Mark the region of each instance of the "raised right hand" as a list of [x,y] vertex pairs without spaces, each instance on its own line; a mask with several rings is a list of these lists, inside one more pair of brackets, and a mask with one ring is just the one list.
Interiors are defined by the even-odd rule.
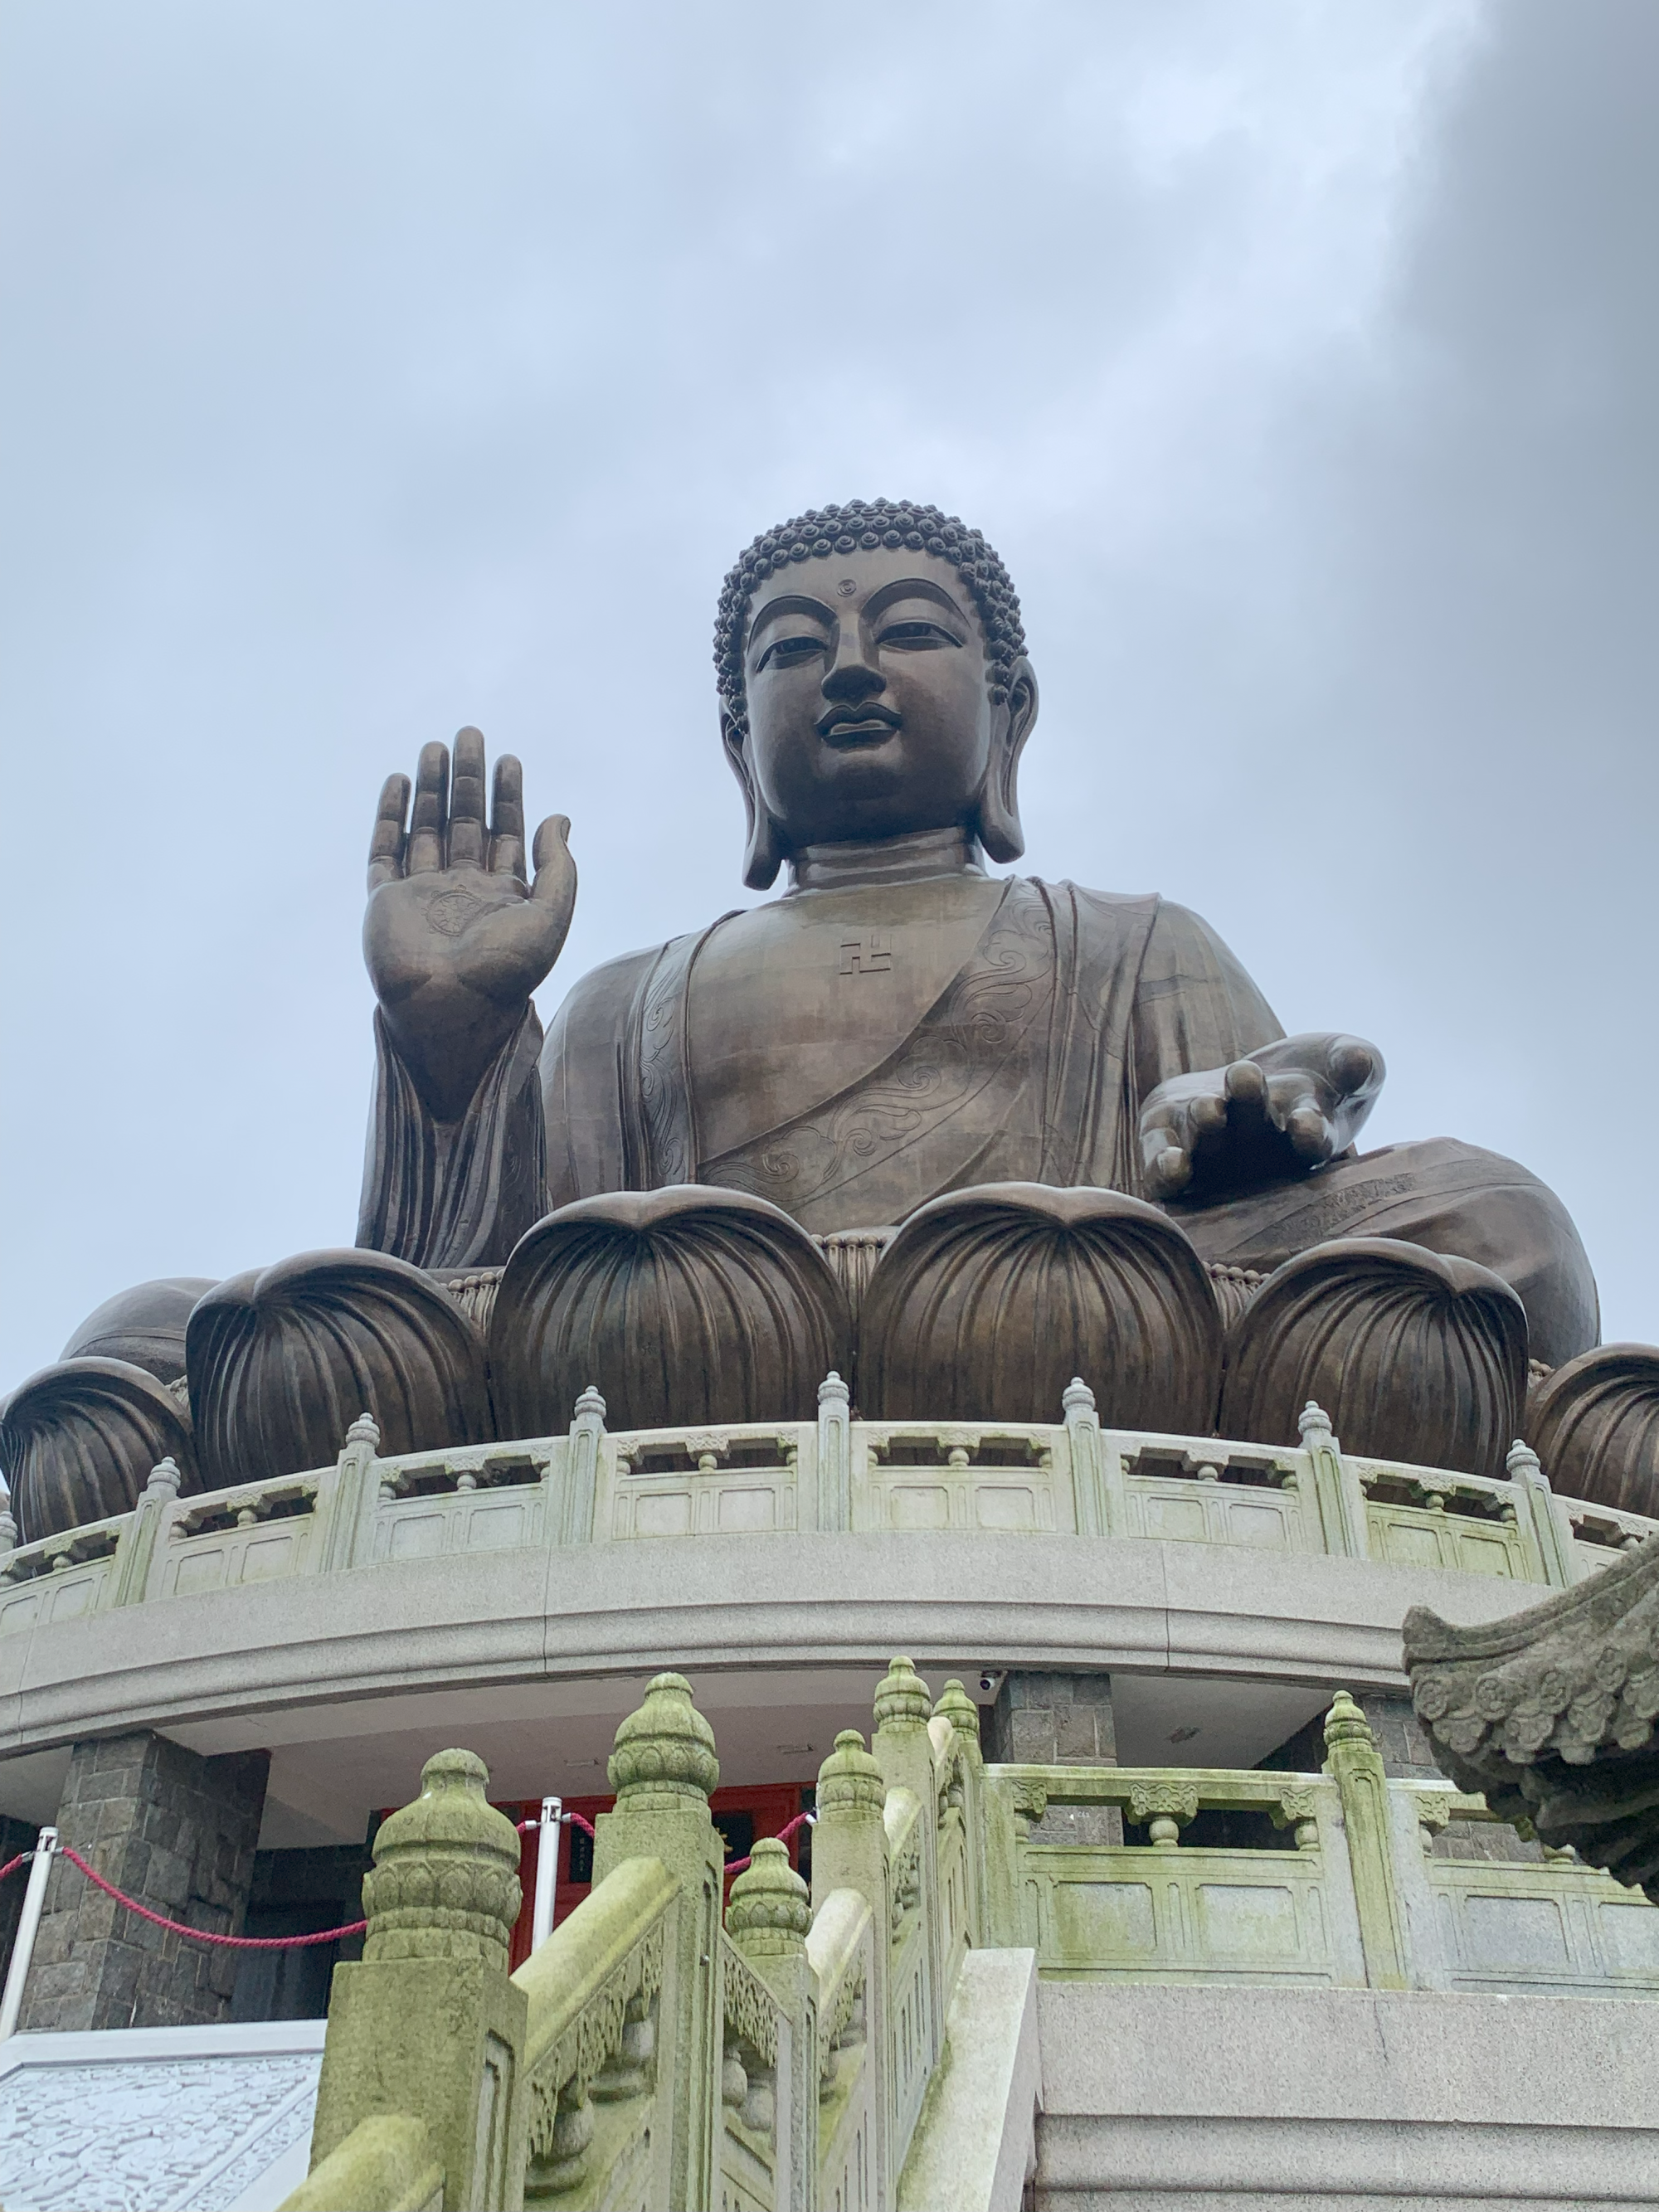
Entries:
[[533,884],[526,881],[521,766],[510,754],[497,759],[489,822],[484,807],[485,750],[481,732],[467,726],[455,738],[453,786],[449,748],[429,743],[420,755],[409,826],[410,780],[394,774],[383,787],[371,848],[363,941],[366,963],[388,1029],[429,1110],[442,1122],[463,1115],[492,1058],[520,1023],[530,995],[550,971],[564,944],[574,908],[577,878],[568,845],[568,818],[549,817],[535,833]]

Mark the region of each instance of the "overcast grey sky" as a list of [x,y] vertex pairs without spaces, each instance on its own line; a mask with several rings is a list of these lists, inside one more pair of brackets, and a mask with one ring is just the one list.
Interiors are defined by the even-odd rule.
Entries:
[[1599,1268],[1606,1334],[1659,1340],[1654,1231],[1655,461],[1659,9],[1651,0],[908,0],[875,11],[654,0],[629,7],[9,0],[0,60],[6,785],[3,1388],[44,1363],[105,1295],[152,1274],[219,1274],[352,1237],[370,1077],[369,994],[358,954],[363,853],[380,778],[466,720],[524,757],[532,813],[568,811],[582,877],[576,925],[543,1010],[589,964],[740,903],[741,808],[718,750],[708,633],[723,569],[756,530],[806,505],[880,493],[937,501],[987,531],[1019,586],[1046,703],[1023,783],[1030,871],[1191,903],[1230,939],[1289,1027],[1352,1028],[1382,1043],[1391,1073],[1367,1140],[1453,1133],[1522,1158],[1564,1194]]

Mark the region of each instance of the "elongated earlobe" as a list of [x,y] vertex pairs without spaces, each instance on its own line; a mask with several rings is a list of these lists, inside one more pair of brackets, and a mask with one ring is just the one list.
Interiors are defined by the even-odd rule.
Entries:
[[743,734],[727,714],[721,714],[721,733],[726,757],[742,791],[746,815],[746,841],[743,867],[744,882],[750,888],[760,890],[769,888],[778,876],[783,856],[783,843],[777,826],[759,800],[744,756]]
[[992,757],[976,799],[979,839],[989,858],[1004,865],[1019,858],[1026,846],[1018,805],[1018,773],[1020,757],[1036,720],[1038,703],[1035,674],[1023,656],[1011,671],[1006,724],[992,747]]
[[745,884],[758,890],[771,887],[781,866],[782,854],[776,824],[764,810],[757,807],[752,799],[747,801],[749,822],[743,872]]

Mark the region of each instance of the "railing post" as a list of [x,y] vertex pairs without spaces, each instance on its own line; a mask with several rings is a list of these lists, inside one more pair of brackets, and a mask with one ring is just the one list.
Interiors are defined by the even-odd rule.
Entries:
[[658,2063],[673,2069],[673,2100],[668,2203],[697,2209],[715,2203],[723,2033],[719,1967],[724,1857],[722,1839],[709,1819],[708,1800],[720,1777],[714,1736],[707,1719],[694,1708],[690,1682],[676,1673],[654,1676],[641,1706],[618,1726],[608,1770],[617,1806],[597,1820],[592,1880],[596,1887],[624,1859],[644,1857],[659,1860],[680,1884],[681,1901],[660,2002],[661,2043]]
[[1061,1395],[1071,1466],[1078,1534],[1087,1536],[1115,1536],[1127,1533],[1127,1500],[1121,1456],[1115,1452],[1108,1452],[1102,1441],[1094,1393],[1080,1377],[1074,1377]]
[[49,1826],[40,1830],[32,1858],[25,1896],[13,1941],[12,1955],[0,2003],[0,2042],[9,2039],[16,2030],[33,1959],[33,1954],[44,1908],[46,1890],[58,1840],[58,1828]]
[[372,1548],[374,1519],[378,1510],[380,1486],[376,1462],[381,1434],[372,1416],[366,1412],[351,1423],[335,1468],[325,1471],[319,1488],[315,1510],[323,1522],[319,1571],[330,1573],[367,1562]]
[[850,1395],[848,1384],[833,1369],[817,1388],[817,1529],[822,1533],[848,1533],[851,1528],[851,1471]]
[[556,1540],[562,1545],[585,1544],[592,1541],[600,1443],[605,1432],[605,1401],[595,1386],[590,1384],[576,1400],[569,1436],[562,1498]]
[[1310,1401],[1297,1419],[1302,1444],[1310,1455],[1326,1553],[1331,1556],[1364,1559],[1369,1553],[1365,1497],[1354,1471],[1344,1457],[1327,1414]]
[[874,1925],[872,1985],[866,1990],[866,2055],[871,2075],[872,2202],[879,2207],[892,2202],[889,2114],[888,1963],[891,1909],[884,1814],[887,1788],[880,1767],[855,1729],[838,1733],[834,1749],[819,1771],[812,1856],[812,1895],[815,1912],[836,1890],[856,1892],[869,1905]]
[[173,1516],[181,1482],[180,1470],[172,1457],[166,1457],[153,1468],[125,1529],[118,1541],[111,1606],[120,1607],[139,1603],[159,1594]]
[[336,1967],[312,2143],[313,2172],[366,2119],[404,2116],[422,2121],[444,2175],[444,2212],[516,2212],[523,2201],[527,2130],[521,2070],[528,2002],[507,1975],[508,1938],[520,1909],[519,1841],[511,1824],[487,1803],[488,1769],[472,1753],[455,1749],[438,1753],[423,1766],[421,1796],[382,1824],[374,1843],[374,1868],[363,1882],[368,1928],[362,1959]]
[[1577,1578],[1571,1529],[1558,1511],[1553,1489],[1537,1455],[1522,1440],[1516,1440],[1505,1458],[1508,1474],[1523,1493],[1526,1511],[1522,1522],[1524,1541],[1528,1536],[1543,1580],[1553,1587],[1569,1588]]
[[944,1721],[953,1729],[963,1755],[964,1782],[962,1807],[968,1874],[969,1923],[972,1943],[980,1947],[989,1941],[986,1927],[986,1901],[988,1877],[984,1762],[981,1745],[981,1711],[957,1678],[948,1680],[933,1710],[934,1723]]
[[1397,1990],[1411,1986],[1405,1917],[1395,1877],[1390,1799],[1384,1764],[1363,1712],[1346,1691],[1338,1691],[1325,1723],[1328,1769],[1338,1786],[1368,1986]]
[[734,1947],[776,1996],[790,2023],[790,2067],[787,2081],[780,2068],[775,2090],[780,2128],[780,2212],[811,2212],[817,2195],[817,2163],[818,2066],[812,1976],[805,1951],[811,1911],[807,1883],[789,1864],[787,1848],[779,1838],[757,1840],[748,1869],[734,1880],[726,1908],[726,1931]]
[[876,1729],[870,1747],[888,1791],[902,1787],[913,1791],[922,1808],[919,1831],[923,1931],[927,1947],[928,2015],[928,2064],[937,2063],[944,2041],[944,1960],[938,1878],[936,1793],[933,1741],[927,1729],[933,1710],[930,1688],[916,1672],[908,1656],[894,1656],[872,1701]]

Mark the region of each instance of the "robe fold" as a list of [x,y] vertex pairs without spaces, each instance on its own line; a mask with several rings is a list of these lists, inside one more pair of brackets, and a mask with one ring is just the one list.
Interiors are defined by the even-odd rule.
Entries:
[[[441,1270],[498,1264],[542,1213],[586,1195],[697,1182],[762,1195],[815,1233],[891,1224],[940,1193],[994,1181],[1101,1187],[1144,1195],[1137,1131],[1142,1102],[1169,1077],[1222,1067],[1283,1036],[1270,1007],[1230,951],[1198,916],[1166,901],[1009,878],[966,960],[906,1033],[882,1036],[874,1006],[869,1044],[849,1055],[846,1080],[790,1118],[711,1157],[702,1145],[692,1045],[698,964],[729,915],[704,930],[607,963],[576,983],[555,1017],[543,1048],[533,1008],[485,1074],[466,1116],[447,1127],[433,1121],[377,1015],[377,1076],[358,1242]],[[1205,1259],[1261,1271],[1330,1236],[1387,1234],[1483,1262],[1514,1285],[1527,1304],[1534,1356],[1554,1364],[1596,1342],[1599,1320],[1593,1274],[1565,1208],[1526,1170],[1473,1147],[1441,1139],[1335,1161],[1311,1174],[1206,1206],[1169,1206]]]
[[890,1224],[939,1192],[1004,1179],[1139,1190],[1136,1124],[1140,1099],[1168,1075],[1223,1065],[1283,1035],[1261,995],[1225,947],[1197,917],[1157,897],[1119,896],[1011,878],[971,955],[908,1034],[895,1038],[878,1063],[793,1120],[713,1158],[701,1149],[690,1045],[691,986],[697,959],[720,924],[604,969],[576,987],[550,1027],[542,1063],[549,1148],[549,1200],[555,1206],[602,1190],[698,1181],[750,1192],[775,1202],[813,1232]]

